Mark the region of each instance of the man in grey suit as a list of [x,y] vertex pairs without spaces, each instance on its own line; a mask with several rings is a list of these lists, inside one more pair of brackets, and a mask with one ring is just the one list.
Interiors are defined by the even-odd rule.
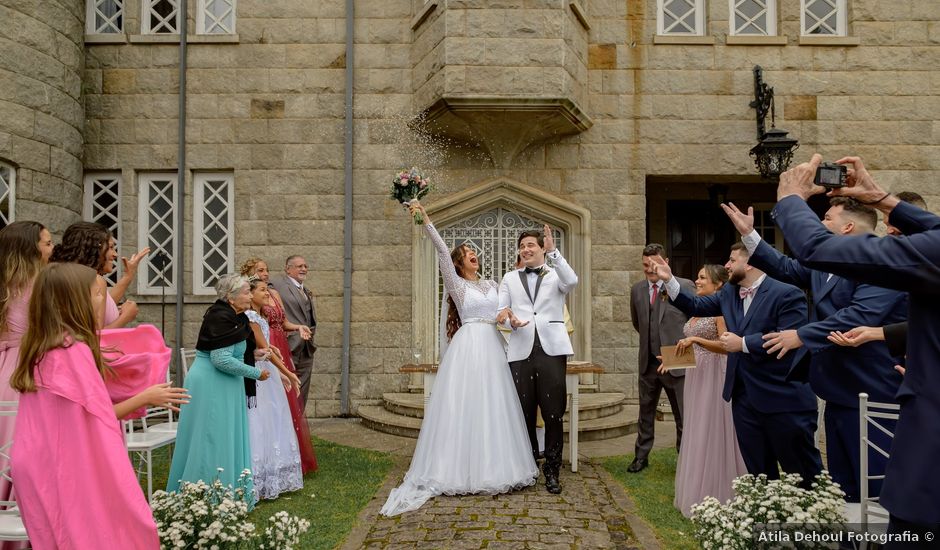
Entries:
[[[633,326],[640,336],[638,363],[639,418],[634,460],[628,467],[628,472],[637,473],[648,466],[648,456],[653,445],[656,408],[662,391],[666,391],[676,423],[678,449],[681,441],[682,429],[683,389],[685,371],[681,369],[670,370],[662,374],[658,372],[660,347],[674,345],[683,337],[683,329],[688,317],[671,304],[665,294],[664,284],[658,277],[652,257],[659,257],[668,262],[664,257],[664,249],[661,244],[650,243],[643,250],[643,270],[646,278],[633,286],[631,290],[631,312]],[[686,279],[677,278],[680,284],[694,292],[694,284]]]
[[302,404],[305,411],[308,396],[315,349],[314,339],[316,330],[316,318],[315,303],[312,293],[303,285],[308,271],[308,266],[303,256],[293,255],[287,258],[285,266],[285,275],[271,275],[269,284],[279,292],[282,299],[287,319],[292,323],[308,327],[310,331],[310,338],[304,341],[299,331],[288,332],[288,340],[294,365],[301,383],[300,394]]

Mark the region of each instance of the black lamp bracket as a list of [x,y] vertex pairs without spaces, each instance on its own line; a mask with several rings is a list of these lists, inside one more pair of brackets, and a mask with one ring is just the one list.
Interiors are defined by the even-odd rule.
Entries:
[[774,92],[774,88],[769,86],[763,81],[762,69],[758,64],[753,68],[754,78],[754,93],[755,99],[748,105],[756,110],[757,134],[758,141],[760,141],[766,136],[765,120],[769,111],[771,118],[771,128],[775,128]]

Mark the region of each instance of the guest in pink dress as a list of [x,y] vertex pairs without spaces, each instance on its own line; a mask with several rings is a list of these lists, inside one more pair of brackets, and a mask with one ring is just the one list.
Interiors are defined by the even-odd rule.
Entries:
[[[117,256],[116,243],[107,228],[101,224],[88,222],[78,222],[68,227],[63,235],[62,242],[54,247],[51,262],[74,262],[93,268],[99,276],[98,283],[103,289],[108,289],[104,277],[113,272]],[[149,253],[150,248],[144,248],[130,258],[122,257],[123,269],[122,276],[105,295],[102,324],[102,328],[120,328],[125,326],[136,318],[138,311],[136,303],[129,300],[118,306],[125,294],[130,283],[134,278],[140,263]]]
[[[9,380],[17,365],[21,340],[27,328],[28,305],[34,280],[51,255],[53,247],[50,233],[41,223],[30,221],[12,222],[0,230],[0,401],[17,401],[20,395],[10,387]],[[0,420],[0,446],[13,438],[15,419],[3,416]],[[4,477],[0,477],[0,500],[11,500],[11,485]],[[8,468],[8,460],[0,454],[0,469]],[[13,543],[4,543],[2,549],[26,546]]]
[[113,406],[102,378],[107,367],[103,363],[96,333],[95,303],[102,304],[105,298],[96,282],[95,270],[73,263],[51,264],[38,275],[29,308],[29,327],[22,340],[20,359],[9,384],[21,394],[11,458],[18,505],[33,549],[67,548],[86,549],[109,548],[157,549],[160,545],[152,514],[129,460],[118,419],[144,405],[173,407],[189,401],[184,389],[157,384],[127,400]]
[[[747,471],[739,450],[732,419],[731,406],[721,398],[725,377],[727,355],[718,339],[726,330],[723,317],[711,318],[690,318],[684,328],[685,338],[677,342],[677,350],[693,348],[696,367],[687,371],[685,381],[685,424],[676,473],[674,505],[688,518],[691,514],[691,507],[710,495],[723,503],[733,497],[732,481]],[[728,272],[723,266],[707,264],[699,271],[695,284],[697,296],[713,295],[728,279]]]
[[[268,322],[270,327],[270,343],[273,348],[277,349],[285,365],[292,373],[296,374],[287,337],[286,331],[299,331],[303,339],[309,339],[311,335],[309,327],[294,324],[287,321],[280,295],[275,289],[268,287],[271,298],[271,304],[262,308],[261,312]],[[302,470],[304,474],[317,470],[318,466],[308,426],[304,415],[302,403],[298,392],[286,390],[292,419],[300,450]],[[255,275],[263,281],[267,282],[269,278],[269,271],[266,262],[257,258],[251,258],[242,265],[241,274],[247,276]]]

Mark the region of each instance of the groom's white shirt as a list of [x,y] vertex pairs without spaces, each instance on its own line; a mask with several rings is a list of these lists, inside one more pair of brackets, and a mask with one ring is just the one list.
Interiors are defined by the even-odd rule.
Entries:
[[535,300],[533,304],[523,284],[524,269],[510,271],[503,276],[499,289],[499,310],[509,307],[520,321],[530,321],[527,325],[514,330],[510,336],[507,353],[507,361],[517,361],[526,359],[531,354],[536,330],[544,352],[550,356],[571,355],[573,350],[564,322],[564,308],[566,295],[578,284],[578,276],[558,251],[556,250],[546,254],[546,258],[551,260],[554,267],[545,266],[546,271],[536,293],[538,276],[530,275],[530,291]]

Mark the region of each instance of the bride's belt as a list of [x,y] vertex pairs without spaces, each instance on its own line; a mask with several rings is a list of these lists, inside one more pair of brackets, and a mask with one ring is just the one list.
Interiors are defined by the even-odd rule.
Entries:
[[496,323],[495,319],[475,318],[468,318],[470,319],[462,320],[462,324],[481,323],[495,325]]

